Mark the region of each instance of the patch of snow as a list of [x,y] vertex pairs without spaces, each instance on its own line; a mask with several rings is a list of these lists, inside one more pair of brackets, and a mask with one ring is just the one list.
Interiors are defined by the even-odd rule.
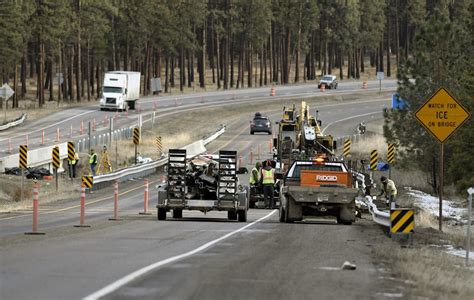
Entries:
[[[466,250],[462,249],[457,249],[455,248],[451,245],[445,245],[447,253],[452,255],[465,258],[466,256]],[[469,258],[470,260],[474,260],[474,251],[470,251],[469,254]]]
[[[407,194],[414,198],[414,205],[428,212],[432,215],[437,216],[439,215],[439,198],[411,188],[407,188]],[[443,217],[448,217],[460,221],[467,215],[466,209],[456,207],[453,201],[447,199],[443,199]]]

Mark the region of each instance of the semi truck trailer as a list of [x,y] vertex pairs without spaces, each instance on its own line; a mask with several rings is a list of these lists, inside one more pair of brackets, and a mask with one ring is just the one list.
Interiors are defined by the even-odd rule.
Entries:
[[103,91],[100,101],[100,110],[107,110],[105,109],[124,111],[129,109],[135,109],[136,102],[139,100],[140,92],[140,79],[141,75],[140,72],[118,71],[111,72],[104,73]]

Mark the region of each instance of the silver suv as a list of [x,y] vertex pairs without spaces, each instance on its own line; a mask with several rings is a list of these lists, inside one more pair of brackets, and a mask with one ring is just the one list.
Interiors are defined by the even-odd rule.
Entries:
[[331,89],[337,89],[338,82],[335,75],[324,75],[319,82],[318,87],[319,88],[321,88],[321,85],[324,84],[326,88]]

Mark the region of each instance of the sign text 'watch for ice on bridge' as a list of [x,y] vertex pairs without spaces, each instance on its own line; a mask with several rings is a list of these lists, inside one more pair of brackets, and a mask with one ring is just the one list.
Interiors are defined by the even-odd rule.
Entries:
[[465,121],[469,119],[470,114],[445,88],[441,88],[416,111],[415,116],[418,120],[440,143],[444,143]]

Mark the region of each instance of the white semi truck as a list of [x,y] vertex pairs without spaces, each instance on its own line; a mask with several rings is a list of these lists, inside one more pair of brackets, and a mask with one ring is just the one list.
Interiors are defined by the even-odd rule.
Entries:
[[140,79],[141,75],[140,72],[118,71],[111,72],[104,73],[104,78],[102,98],[100,100],[100,110],[112,109],[122,111],[129,109],[135,109],[135,105],[139,98],[140,92]]

